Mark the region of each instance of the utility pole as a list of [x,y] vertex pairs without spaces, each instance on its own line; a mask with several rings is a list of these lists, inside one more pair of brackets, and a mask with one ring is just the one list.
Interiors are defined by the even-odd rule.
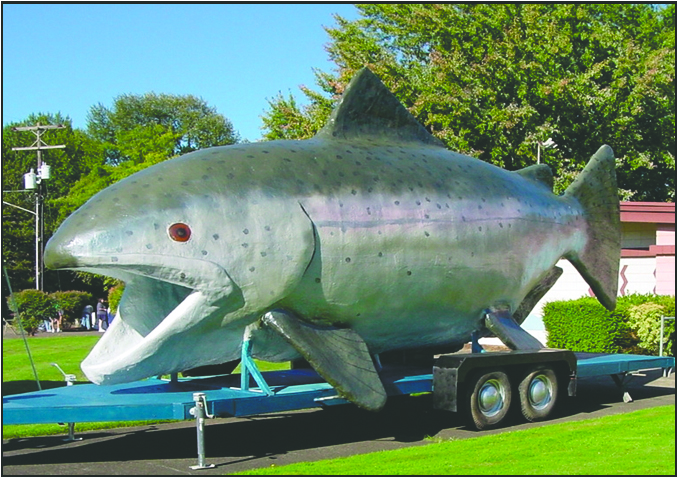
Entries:
[[36,139],[34,143],[28,147],[16,147],[11,149],[14,151],[37,151],[37,173],[32,169],[24,175],[24,184],[26,190],[33,190],[35,195],[35,245],[35,286],[37,290],[44,290],[43,272],[44,270],[43,258],[44,218],[43,209],[44,199],[46,192],[42,181],[50,178],[50,167],[42,161],[42,150],[65,148],[65,145],[48,145],[43,141],[41,136],[46,130],[61,129],[65,128],[63,124],[53,125],[38,125],[15,127],[11,129],[15,131],[30,131],[35,135]]

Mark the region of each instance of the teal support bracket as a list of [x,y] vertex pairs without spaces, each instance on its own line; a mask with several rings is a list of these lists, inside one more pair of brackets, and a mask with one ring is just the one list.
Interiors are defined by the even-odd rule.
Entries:
[[478,331],[474,331],[471,335],[471,349],[472,353],[484,353],[486,352],[480,344],[479,341],[480,335]]
[[241,391],[249,391],[249,378],[252,376],[262,392],[269,396],[273,395],[274,393],[270,388],[250,355],[251,349],[251,345],[250,340],[246,339],[243,342],[241,354]]

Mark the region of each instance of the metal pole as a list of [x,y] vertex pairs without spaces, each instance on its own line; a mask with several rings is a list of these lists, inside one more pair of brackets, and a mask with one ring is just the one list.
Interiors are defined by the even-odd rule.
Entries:
[[[43,193],[42,188],[42,181],[38,179],[35,198],[35,213],[36,217],[35,236],[35,258],[36,262],[35,281],[35,288],[38,290],[44,290],[43,275],[42,252],[42,239],[44,235]],[[44,131],[54,129],[62,129],[66,127],[62,124],[54,125],[42,125],[39,123],[34,126],[13,127],[13,131],[30,131],[35,135],[36,140],[30,147],[14,147],[11,151],[36,151],[37,155],[37,171],[39,176],[43,164],[41,154],[42,150],[49,149],[60,149],[65,148],[65,145],[48,145],[43,141],[41,136]]]
[[660,335],[659,352],[659,356],[662,357],[663,355],[663,343],[664,329],[665,317],[663,316],[661,317],[660,326]]
[[196,417],[197,438],[198,458],[198,464],[189,468],[195,470],[212,468],[216,465],[212,464],[205,464],[205,451],[204,428],[205,419],[207,414],[205,408],[206,406],[204,393],[197,392],[193,394],[193,399],[196,405],[190,411],[191,414]]

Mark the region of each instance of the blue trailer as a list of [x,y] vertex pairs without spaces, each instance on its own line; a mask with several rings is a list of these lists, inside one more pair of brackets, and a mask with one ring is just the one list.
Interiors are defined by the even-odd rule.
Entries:
[[[73,423],[85,422],[144,420],[180,420],[197,419],[199,468],[205,467],[203,430],[205,419],[215,417],[242,417],[268,413],[330,406],[348,403],[312,369],[298,369],[260,373],[254,364],[245,357],[242,374],[203,377],[162,379],[158,378],[110,386],[87,384],[57,388],[3,397],[3,424],[56,423],[69,423],[70,434],[73,439]],[[384,365],[379,373],[389,396],[432,392],[435,408],[465,413],[478,429],[499,426],[511,405],[511,397],[517,393],[523,415],[531,422],[548,418],[560,394],[576,395],[576,378],[610,375],[623,390],[625,402],[631,399],[623,389],[627,378],[636,372],[653,369],[671,370],[675,365],[675,358],[617,354],[588,354],[552,349],[544,349],[537,351],[524,351],[448,354],[437,358],[431,371],[431,366]]]

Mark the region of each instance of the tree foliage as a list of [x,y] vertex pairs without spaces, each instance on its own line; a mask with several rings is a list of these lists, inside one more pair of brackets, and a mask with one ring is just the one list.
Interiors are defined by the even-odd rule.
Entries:
[[[201,99],[191,96],[161,95],[151,93],[144,95],[123,95],[115,99],[113,108],[109,109],[100,104],[91,108],[87,130],[73,129],[70,118],[55,114],[35,114],[20,122],[3,127],[2,150],[2,191],[17,191],[3,194],[3,200],[19,207],[3,207],[2,240],[3,264],[8,267],[15,290],[34,288],[35,216],[30,213],[35,207],[35,195],[24,191],[23,175],[36,167],[36,153],[32,151],[12,151],[13,147],[30,145],[35,139],[32,133],[15,131],[13,127],[38,124],[63,124],[65,128],[44,132],[43,140],[50,145],[65,144],[65,149],[52,149],[42,152],[43,160],[53,168],[51,178],[43,183],[46,193],[44,212],[45,222],[45,242],[65,218],[100,190],[142,169],[180,154],[202,148],[235,143],[239,139],[230,122]],[[61,272],[45,271],[45,289],[50,290],[69,288],[85,290],[101,294],[101,290],[116,285],[102,278]]]
[[642,201],[675,201],[675,4],[659,9],[647,4],[473,4],[359,4],[360,18],[351,22],[337,16],[337,27],[327,29],[332,41],[327,48],[338,69],[336,74],[315,73],[322,93],[302,89],[310,104],[299,108],[293,98],[280,95],[270,103],[271,110],[263,116],[267,139],[311,136],[327,118],[332,104],[358,69],[368,65],[421,123],[450,148],[514,171],[536,162],[537,142],[551,138],[559,147],[541,156],[555,170],[557,191],[563,191],[601,144],[611,144],[619,161],[617,168],[621,198]]
[[107,161],[111,164],[116,165],[124,161],[139,163],[147,161],[156,162],[161,159],[212,146],[235,144],[239,139],[230,121],[218,113],[202,99],[191,95],[182,96],[165,94],[148,93],[143,95],[121,95],[114,100],[112,108],[108,108],[101,103],[91,108],[88,117],[88,133],[104,145]]

